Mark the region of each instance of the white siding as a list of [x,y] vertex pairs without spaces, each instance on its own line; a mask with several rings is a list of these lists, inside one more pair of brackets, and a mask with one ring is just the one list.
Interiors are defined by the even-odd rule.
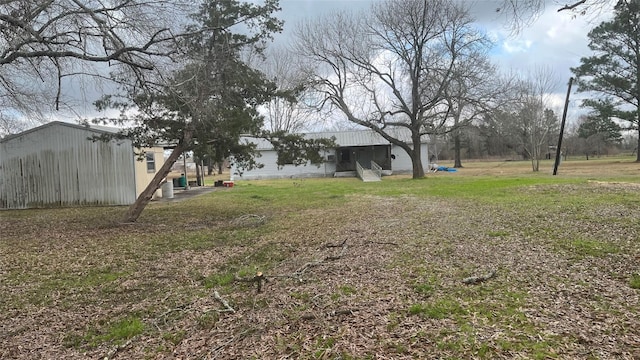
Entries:
[[[395,156],[395,159],[392,159],[391,163],[391,167],[394,174],[405,173],[411,173],[413,168],[411,159],[409,155],[405,150],[401,148],[394,145],[391,150],[391,154]],[[422,147],[426,148],[426,144]]]
[[67,206],[72,205],[119,205],[132,203],[136,198],[133,149],[130,141],[114,140],[107,142],[88,140],[95,132],[75,125],[56,123],[51,123],[44,126],[4,140],[0,144],[0,208],[21,208]]
[[[320,165],[310,164],[296,166],[292,165],[286,165],[281,168],[277,167],[277,153],[273,150],[264,150],[260,152],[262,156],[255,159],[265,167],[248,171],[244,171],[241,175],[237,175],[238,171],[233,165],[232,170],[232,174],[237,174],[233,179],[240,180],[255,180],[264,179],[287,178],[322,177],[331,177],[334,175],[336,168],[335,162],[326,162]],[[326,153],[324,157],[326,159]]]
[[[412,161],[409,155],[405,150],[397,146],[393,145],[391,151],[391,152],[396,158],[392,160],[392,170],[394,174],[409,173],[413,173],[413,166]],[[423,168],[426,172],[428,163],[428,147],[426,143],[421,144],[421,160]]]

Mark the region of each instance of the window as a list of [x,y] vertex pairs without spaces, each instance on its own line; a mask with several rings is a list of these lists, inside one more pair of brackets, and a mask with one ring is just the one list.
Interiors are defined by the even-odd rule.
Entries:
[[155,165],[155,157],[153,152],[146,152],[145,155],[147,168],[147,172],[150,173],[155,173],[156,170]]

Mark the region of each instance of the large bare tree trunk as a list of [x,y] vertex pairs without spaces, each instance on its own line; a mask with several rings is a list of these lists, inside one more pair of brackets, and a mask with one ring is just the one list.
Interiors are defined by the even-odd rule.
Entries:
[[417,139],[413,139],[413,154],[412,158],[413,172],[413,179],[423,178],[425,175],[424,169],[422,164],[421,153],[421,147],[422,145],[419,136]]
[[162,180],[168,175],[171,170],[172,165],[176,162],[182,153],[186,150],[187,146],[191,141],[193,134],[185,130],[185,134],[183,136],[183,140],[179,142],[177,146],[173,149],[169,157],[165,161],[163,165],[142,193],[138,197],[134,203],[130,206],[123,220],[125,222],[131,223],[136,221],[139,217],[152,198],[154,193],[161,185]]
[[460,139],[459,130],[454,131],[454,168],[461,168],[463,167],[461,163],[461,143]]

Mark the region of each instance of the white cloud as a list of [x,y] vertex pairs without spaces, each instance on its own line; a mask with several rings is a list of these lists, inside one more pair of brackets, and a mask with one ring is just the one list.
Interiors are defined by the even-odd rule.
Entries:
[[533,43],[531,40],[506,40],[502,42],[502,47],[505,52],[510,54],[527,52],[531,47]]

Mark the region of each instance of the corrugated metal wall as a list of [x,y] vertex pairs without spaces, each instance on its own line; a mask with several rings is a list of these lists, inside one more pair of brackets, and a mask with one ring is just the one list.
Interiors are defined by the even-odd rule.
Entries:
[[134,155],[130,141],[93,142],[87,139],[94,133],[87,129],[58,123],[51,123],[33,131],[29,131],[6,140],[0,143],[0,207],[13,209],[39,207],[51,207],[75,205],[120,205],[133,203],[135,199]]

